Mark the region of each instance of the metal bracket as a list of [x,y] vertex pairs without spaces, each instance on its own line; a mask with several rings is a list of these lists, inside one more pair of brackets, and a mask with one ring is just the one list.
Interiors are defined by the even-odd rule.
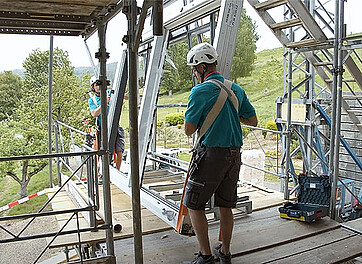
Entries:
[[331,70],[333,74],[343,74],[345,71],[346,70],[342,67],[338,67],[334,68]]
[[129,42],[130,38],[130,36],[128,35],[124,35],[122,39],[123,42],[127,44]]
[[[103,52],[99,51],[95,53],[95,58],[99,60],[100,58],[101,60],[102,54],[102,53]],[[110,53],[106,52],[106,59],[109,59],[110,57]]]
[[[100,80],[96,80],[96,84],[99,86],[100,86],[104,83]],[[106,80],[106,85],[109,86],[110,85],[110,81],[108,80]]]
[[127,5],[126,7],[126,5],[122,7],[122,11],[126,16],[128,20],[129,18],[130,10],[131,10],[130,6]]

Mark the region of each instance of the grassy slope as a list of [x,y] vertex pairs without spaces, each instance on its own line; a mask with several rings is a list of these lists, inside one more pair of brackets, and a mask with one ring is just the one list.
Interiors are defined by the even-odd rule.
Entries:
[[[3,206],[20,198],[18,194],[20,185],[13,180],[13,179],[9,177],[0,178],[0,206]],[[29,212],[35,212],[39,210],[45,203],[48,199],[46,195],[41,195],[43,196],[36,197],[22,204],[13,207],[3,212],[8,215],[14,215],[21,214]],[[45,189],[49,187],[49,177],[48,168],[46,167],[43,171],[34,176],[31,180],[28,187],[28,195],[30,195]],[[57,177],[55,173],[53,173],[53,177]]]
[[271,81],[268,85],[268,93],[265,93],[265,86],[264,86],[258,82],[258,78],[266,67],[267,62],[271,60],[276,59],[282,68],[283,62],[283,48],[276,48],[278,49],[265,50],[257,53],[257,58],[254,70],[249,77],[241,78],[239,81],[239,83],[243,88],[247,94],[250,100],[256,109],[257,115],[262,124],[267,120],[275,119],[276,108],[275,101],[277,97],[282,95],[283,91],[283,82]]
[[[266,94],[264,93],[265,87],[258,82],[258,77],[265,68],[267,62],[273,59],[277,59],[281,66],[283,65],[283,48],[276,48],[278,49],[265,50],[257,53],[257,59],[255,63],[255,68],[249,77],[242,78],[238,80],[238,84],[240,84],[246,92],[250,100],[255,107],[256,108],[258,117],[263,123],[267,120],[275,118],[276,107],[275,104],[275,99],[282,94],[283,91],[282,82],[279,83],[271,81],[268,86],[269,92]],[[190,91],[182,93],[176,93],[171,96],[161,96],[158,101],[158,104],[163,104],[180,103],[187,104],[189,92]],[[164,121],[165,116],[169,113],[184,111],[186,108],[159,108],[157,113],[158,117],[158,121]],[[121,117],[121,125],[124,127],[129,127],[128,116],[128,102],[126,102]]]

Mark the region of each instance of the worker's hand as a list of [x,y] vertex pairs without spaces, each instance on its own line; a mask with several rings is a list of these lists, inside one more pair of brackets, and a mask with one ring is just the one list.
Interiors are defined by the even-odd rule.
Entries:
[[125,93],[124,96],[124,100],[128,100],[129,98],[128,93]]

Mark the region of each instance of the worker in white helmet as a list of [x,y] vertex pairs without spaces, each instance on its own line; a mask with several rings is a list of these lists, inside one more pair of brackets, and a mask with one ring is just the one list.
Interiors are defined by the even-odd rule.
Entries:
[[[91,115],[96,119],[97,135],[97,150],[100,143],[101,120],[101,105],[100,90],[100,86],[97,84],[97,80],[95,76],[92,76],[90,80],[90,84],[92,91],[94,94],[90,99],[89,97],[88,103]],[[125,146],[124,140],[125,136],[123,128],[119,126],[117,133],[115,149],[115,159],[116,169],[120,170],[122,159],[123,154]],[[107,112],[108,110],[108,104],[110,100],[110,92],[107,95]]]
[[201,128],[208,114],[215,103],[222,89],[229,91],[228,96],[220,111],[205,133],[200,139],[190,166],[189,177],[182,203],[187,207],[200,248],[199,254],[192,263],[196,264],[209,263],[214,263],[214,257],[211,250],[208,234],[208,224],[205,214],[205,206],[214,194],[214,204],[220,208],[220,228],[221,242],[214,249],[214,253],[220,260],[222,264],[231,263],[230,245],[232,236],[233,224],[232,208],[236,208],[237,196],[237,185],[241,161],[240,148],[242,144],[242,130],[239,122],[253,126],[258,125],[255,110],[249,101],[243,89],[238,85],[226,80],[216,68],[218,55],[214,47],[208,43],[201,43],[192,48],[187,55],[187,64],[192,67],[193,74],[198,83],[191,91],[185,116],[185,133],[189,136]]

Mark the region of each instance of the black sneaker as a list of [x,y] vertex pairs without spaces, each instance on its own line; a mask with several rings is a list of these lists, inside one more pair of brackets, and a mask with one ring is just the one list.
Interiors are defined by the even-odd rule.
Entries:
[[230,252],[227,254],[222,253],[221,250],[222,244],[220,244],[215,247],[214,254],[215,254],[217,258],[219,258],[221,264],[229,264],[233,263],[231,261],[232,256],[231,258],[231,254]]
[[214,257],[212,255],[206,259],[204,259],[200,251],[197,256],[191,263],[194,264],[215,264]]

